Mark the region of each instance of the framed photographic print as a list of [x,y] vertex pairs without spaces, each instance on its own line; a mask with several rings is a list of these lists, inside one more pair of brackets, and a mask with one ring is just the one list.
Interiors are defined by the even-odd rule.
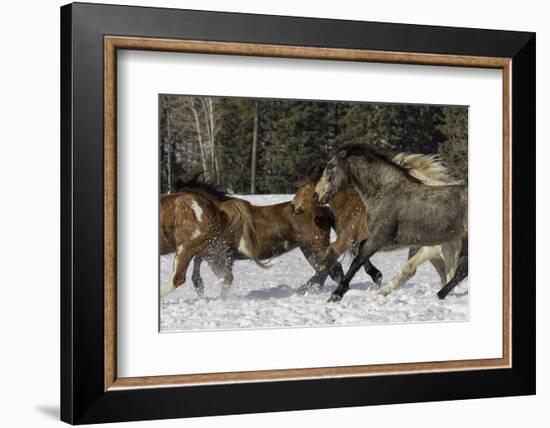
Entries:
[[61,420],[75,424],[535,394],[535,37],[533,33],[84,4],[61,7],[62,195]]

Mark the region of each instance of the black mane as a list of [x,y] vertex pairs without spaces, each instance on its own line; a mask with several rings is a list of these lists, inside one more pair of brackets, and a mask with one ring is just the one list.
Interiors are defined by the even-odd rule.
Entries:
[[177,178],[172,185],[171,192],[176,193],[180,192],[185,193],[192,193],[207,197],[219,201],[226,201],[233,198],[223,191],[217,186],[199,179],[204,172],[199,172],[187,180],[181,177]]
[[386,162],[395,163],[391,160],[392,156],[385,152],[371,145],[363,144],[352,143],[344,145],[339,151],[343,154],[342,158],[347,158],[351,156],[361,156],[365,157],[378,159]]
[[393,161],[394,154],[392,155],[382,151],[372,146],[364,144],[346,144],[339,151],[341,158],[345,159],[352,156],[358,156],[381,161],[400,171],[410,180],[414,182],[421,183],[421,181],[415,177],[411,175],[409,170],[401,165]]
[[315,163],[309,170],[306,176],[307,177],[311,180],[316,183],[318,181],[319,181],[323,173],[323,171],[326,165],[326,163]]

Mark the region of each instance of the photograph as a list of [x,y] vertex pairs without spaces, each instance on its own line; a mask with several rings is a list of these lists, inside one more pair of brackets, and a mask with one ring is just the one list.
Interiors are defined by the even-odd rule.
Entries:
[[164,332],[435,322],[462,322],[469,321],[468,244],[468,106],[237,97],[179,94],[159,94],[159,331]]

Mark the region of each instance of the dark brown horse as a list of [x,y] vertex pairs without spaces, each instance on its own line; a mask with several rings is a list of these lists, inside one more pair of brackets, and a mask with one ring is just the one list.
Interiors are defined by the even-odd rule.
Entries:
[[232,270],[233,262],[238,259],[250,259],[264,267],[263,260],[267,260],[297,248],[299,248],[316,272],[309,282],[312,289],[321,288],[328,274],[337,282],[344,276],[340,264],[335,264],[328,273],[319,273],[319,263],[330,242],[330,232],[332,217],[330,211],[323,207],[316,206],[313,201],[298,214],[294,212],[290,202],[286,202],[267,206],[255,206],[244,200],[232,197],[201,182],[196,177],[189,182],[176,182],[177,192],[161,196],[160,233],[161,253],[176,251],[173,276],[170,283],[161,290],[162,297],[185,282],[185,273],[192,258],[194,257],[192,280],[198,294],[202,295],[204,289],[199,267],[204,259],[216,275],[222,280],[224,285],[222,294],[226,294],[233,279]]

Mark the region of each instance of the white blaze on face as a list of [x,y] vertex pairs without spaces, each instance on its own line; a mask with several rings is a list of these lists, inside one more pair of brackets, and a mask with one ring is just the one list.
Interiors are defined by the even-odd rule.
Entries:
[[200,205],[193,199],[191,206],[192,209],[199,222],[202,222],[202,219],[203,211]]
[[316,195],[320,198],[322,198],[324,196],[325,196],[324,186],[325,176],[323,175],[320,180],[319,180],[315,186],[314,192],[318,194]]
[[324,173],[321,178],[316,185],[314,191],[318,196],[321,200],[325,195],[326,189],[326,183],[327,179]]

